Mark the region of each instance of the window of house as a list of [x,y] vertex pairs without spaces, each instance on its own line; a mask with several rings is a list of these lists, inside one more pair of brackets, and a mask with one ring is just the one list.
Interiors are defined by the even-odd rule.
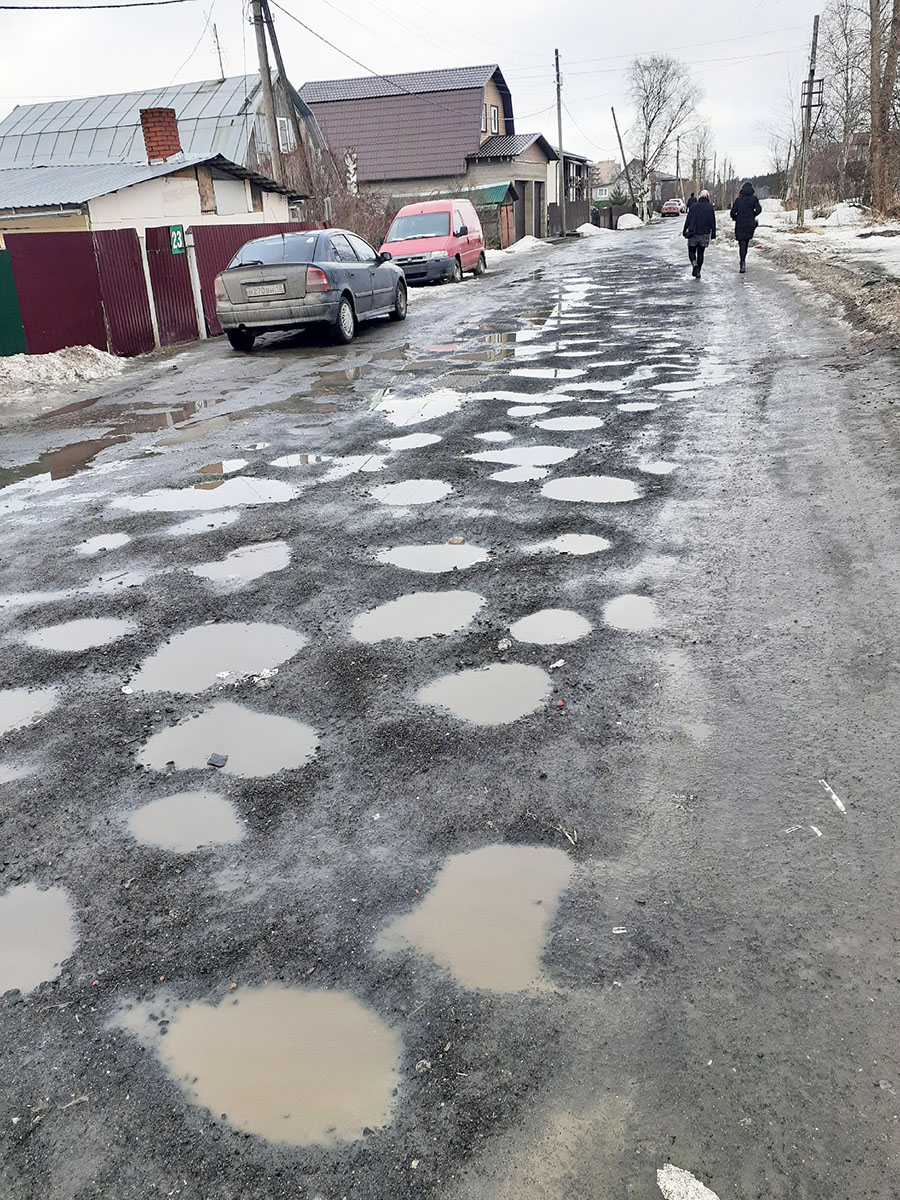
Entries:
[[482,107],[481,126],[481,132],[483,133],[487,132],[487,104],[483,103]]
[[496,135],[499,131],[499,112],[498,107],[492,105],[490,109],[490,132]]
[[294,149],[294,140],[293,129],[289,118],[285,117],[277,117],[277,129],[279,148],[280,152],[287,153]]
[[263,194],[260,187],[251,183],[250,188],[252,211],[257,212],[263,211]]

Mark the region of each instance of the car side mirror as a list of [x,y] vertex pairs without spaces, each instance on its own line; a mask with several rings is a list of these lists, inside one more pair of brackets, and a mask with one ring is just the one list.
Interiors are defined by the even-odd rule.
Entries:
[[465,236],[469,233],[467,225],[462,225],[458,231],[457,236]]
[[377,262],[386,262],[392,260],[392,253],[385,251],[381,251],[377,257]]

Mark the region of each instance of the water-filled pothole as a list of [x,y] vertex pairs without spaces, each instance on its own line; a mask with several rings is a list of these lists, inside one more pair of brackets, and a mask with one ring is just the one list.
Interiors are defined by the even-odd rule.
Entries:
[[426,433],[412,433],[392,438],[381,439],[380,444],[386,446],[390,452],[398,452],[421,448],[438,443],[441,439],[440,435]]
[[404,506],[421,505],[434,502],[447,496],[453,490],[450,484],[440,480],[424,479],[413,479],[398,483],[380,486],[372,489],[370,494],[382,504],[394,506]]
[[59,693],[55,686],[41,689],[33,689],[21,688],[0,690],[0,736],[31,724],[38,718],[50,712],[57,705]]
[[464,544],[434,543],[436,544],[405,545],[383,550],[376,555],[378,561],[411,571],[434,574],[456,570],[461,570],[488,559],[488,551],[479,546]]
[[76,935],[73,908],[66,891],[56,886],[43,890],[30,883],[12,888],[0,897],[0,995],[12,988],[26,994],[42,983],[55,979],[60,974],[61,964],[75,951]]
[[270,983],[258,988],[238,990],[215,1005],[196,1001],[161,1010],[168,1021],[165,1038],[159,1035],[159,1008],[151,1015],[148,1003],[115,1018],[115,1023],[133,1032],[154,1051],[172,1079],[182,1088],[189,1100],[235,1128],[271,1141],[296,1145],[327,1145],[356,1139],[391,1122],[398,1085],[402,1044],[399,1034],[348,992],[337,990],[307,990]]
[[539,709],[549,696],[552,685],[550,676],[540,668],[521,664],[493,664],[485,668],[465,670],[443,676],[419,690],[416,697],[419,703],[444,709],[460,719],[479,725],[494,726],[511,723]]
[[287,627],[261,623],[225,622],[194,627],[177,634],[146,659],[129,684],[134,692],[168,691],[196,695],[219,682],[234,683],[244,677],[276,668],[296,654],[307,642],[306,637]]
[[621,503],[639,499],[642,494],[639,488],[631,481],[609,476],[582,476],[578,477],[564,477],[548,481],[541,489],[543,495],[551,499],[573,502],[598,503]]
[[585,370],[581,368],[513,368],[510,372],[510,376],[541,379],[572,379],[585,374]]
[[100,618],[82,618],[47,627],[27,633],[24,640],[33,647],[57,652],[76,652],[109,644],[135,631],[138,627],[136,622],[130,619]]
[[572,416],[566,417],[551,418],[535,422],[538,428],[551,431],[581,431],[599,428],[605,423],[603,418],[591,416]]
[[484,598],[475,592],[459,590],[437,592],[418,592],[409,594],[384,604],[355,618],[351,628],[352,636],[360,642],[371,644],[391,639],[411,640],[454,633],[468,625],[485,603]]
[[232,803],[219,793],[196,791],[174,794],[151,801],[132,813],[128,819],[129,831],[139,843],[179,853],[189,853],[205,846],[221,844],[235,844],[242,840],[246,831]]
[[230,552],[221,560],[200,564],[190,569],[194,575],[216,582],[235,583],[249,582],[266,574],[284,569],[290,564],[291,554],[288,544],[281,540],[244,546]]
[[540,645],[558,645],[570,643],[585,637],[592,629],[591,623],[574,611],[562,609],[544,609],[521,619],[512,624],[510,631],[511,636],[518,641]]
[[385,396],[374,410],[382,413],[390,423],[397,427],[403,427],[423,423],[449,414],[459,410],[469,397],[451,389],[441,389],[424,397],[404,397],[393,395]]
[[447,858],[432,887],[415,910],[394,920],[379,936],[375,948],[391,953],[410,946],[424,953],[449,970],[460,985],[470,989],[487,989],[508,993],[546,985],[541,959],[562,892],[569,883],[573,867],[567,855],[560,849],[499,844]]
[[84,556],[92,556],[122,547],[131,541],[131,537],[125,533],[112,533],[98,535],[88,539],[74,547],[75,552]]
[[677,463],[665,460],[660,460],[650,461],[642,460],[638,465],[640,471],[655,475],[666,475],[670,474],[677,469]]
[[136,513],[155,512],[168,513],[197,510],[211,510],[229,508],[236,505],[249,506],[290,501],[299,494],[298,489],[292,485],[279,481],[238,476],[231,478],[179,489],[157,489],[140,496],[125,496],[112,501],[113,507]]
[[164,531],[167,536],[189,536],[210,531],[233,524],[240,519],[242,513],[238,510],[224,510],[217,512],[211,512],[202,516],[192,518],[170,527]]
[[510,483],[526,482],[545,478],[549,473],[549,469],[544,467],[519,466],[505,469],[491,474],[490,479]]
[[652,411],[660,407],[660,404],[649,402],[629,402],[616,405],[620,412],[647,412]]
[[561,553],[566,553],[578,556],[601,552],[609,548],[612,543],[607,539],[598,535],[570,533],[560,535],[545,545],[549,548]]
[[245,778],[264,777],[303,766],[315,756],[319,742],[316,731],[302,722],[272,714],[263,714],[230,702],[219,702],[202,713],[160,731],[147,741],[138,756],[139,764],[151,769],[164,771],[170,763],[177,770],[207,767],[210,756],[216,754],[227,757],[220,769],[223,773]]
[[546,467],[565,461],[579,452],[574,449],[550,445],[524,445],[501,449],[495,449],[467,454],[466,457],[475,461],[493,463],[519,467]]
[[498,430],[494,431],[486,431],[473,434],[473,438],[487,442],[500,443],[508,442],[513,440],[514,435],[507,431]]
[[547,405],[515,405],[507,410],[508,417],[521,417],[540,416],[553,410]]
[[614,628],[630,631],[641,631],[650,629],[660,625],[659,615],[654,601],[647,597],[631,594],[626,594],[613,599],[604,606],[603,615],[605,622]]

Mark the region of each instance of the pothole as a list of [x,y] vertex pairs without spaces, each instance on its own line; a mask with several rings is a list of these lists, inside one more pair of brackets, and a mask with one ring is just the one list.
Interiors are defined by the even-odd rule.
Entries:
[[576,455],[578,451],[570,448],[548,445],[528,446],[524,445],[500,449],[495,449],[467,454],[466,457],[476,461],[523,467],[546,467],[560,463]]
[[397,427],[402,427],[423,423],[458,411],[469,398],[466,394],[449,389],[441,389],[424,397],[405,397],[390,395],[381,400],[375,407],[375,411],[382,413],[390,423]]
[[542,494],[547,498],[571,502],[600,503],[621,503],[639,499],[642,494],[635,484],[628,480],[607,476],[582,476],[578,477],[565,477],[551,480],[542,486]]
[[278,667],[296,654],[308,641],[303,635],[283,626],[259,623],[225,622],[194,627],[174,636],[146,660],[128,684],[136,692],[165,691],[196,695],[219,682],[236,682],[243,677]]
[[132,813],[128,819],[128,827],[132,835],[139,843],[179,853],[189,853],[205,846],[221,844],[236,844],[242,840],[246,831],[232,803],[219,793],[197,791],[178,793],[151,801]]
[[548,698],[552,685],[550,676],[540,668],[522,664],[493,664],[485,668],[466,670],[443,676],[418,691],[417,699],[420,704],[441,708],[461,719],[477,725],[496,726],[511,723],[538,710]]
[[614,628],[630,631],[641,631],[650,629],[660,625],[659,615],[654,601],[647,597],[631,594],[627,594],[613,599],[604,606],[603,613],[604,621]]
[[545,609],[520,619],[511,625],[510,634],[516,641],[541,645],[562,645],[579,640],[591,632],[592,624],[575,611],[560,609]]
[[381,439],[379,444],[383,445],[391,452],[400,452],[408,450],[423,448],[440,442],[442,438],[438,435],[425,433],[413,433],[392,438]]
[[0,690],[0,736],[31,724],[41,717],[52,711],[58,702],[59,692],[55,686],[41,689],[32,689],[21,688]]
[[372,644],[391,639],[411,640],[454,633],[468,625],[485,603],[484,598],[475,592],[459,590],[438,592],[417,592],[403,596],[356,617],[351,628],[352,635],[357,641]]
[[659,403],[645,402],[629,402],[616,405],[620,412],[647,412],[652,411],[660,407]]
[[370,494],[382,504],[393,506],[422,505],[442,499],[453,491],[451,485],[442,480],[414,479],[398,483],[380,486],[372,489]]
[[175,537],[182,536],[189,536],[207,532],[233,524],[240,519],[242,513],[238,510],[225,510],[220,512],[214,512],[203,516],[192,518],[170,527],[164,531],[167,536]]
[[566,553],[578,556],[601,552],[609,548],[612,543],[607,539],[598,535],[570,533],[560,535],[546,544],[547,548],[555,550],[560,553]]
[[76,937],[73,907],[66,891],[56,886],[42,890],[37,885],[30,883],[12,888],[0,897],[0,995],[12,988],[27,993],[58,976],[63,962],[75,951]]
[[383,550],[376,555],[378,561],[403,569],[417,572],[433,574],[465,569],[480,562],[486,561],[489,556],[488,551],[479,546],[466,544],[456,545],[445,543],[405,545]]
[[286,542],[280,540],[244,546],[230,552],[221,560],[200,564],[191,568],[193,575],[215,582],[234,583],[249,582],[266,574],[282,570],[289,566],[291,558],[290,548]]
[[109,533],[95,536],[75,546],[74,551],[80,555],[87,556],[92,556],[122,547],[131,542],[131,537],[125,533]]
[[127,496],[112,500],[113,507],[136,513],[158,512],[171,513],[184,511],[225,509],[236,505],[247,506],[288,502],[300,493],[295,486],[279,481],[238,476],[231,478],[179,489],[157,489],[140,496]]
[[26,634],[24,640],[35,648],[59,652],[76,652],[107,645],[134,632],[138,627],[137,623],[130,619],[100,618],[84,618],[46,627]]
[[604,424],[604,418],[589,416],[571,416],[565,417],[552,418],[535,422],[536,426],[541,429],[551,431],[580,431],[601,428]]

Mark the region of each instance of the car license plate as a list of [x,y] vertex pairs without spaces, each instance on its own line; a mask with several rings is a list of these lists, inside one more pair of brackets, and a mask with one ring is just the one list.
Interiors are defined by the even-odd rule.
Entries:
[[281,295],[285,294],[285,283],[272,283],[274,284],[252,285],[246,286],[245,292],[248,298],[272,296]]

